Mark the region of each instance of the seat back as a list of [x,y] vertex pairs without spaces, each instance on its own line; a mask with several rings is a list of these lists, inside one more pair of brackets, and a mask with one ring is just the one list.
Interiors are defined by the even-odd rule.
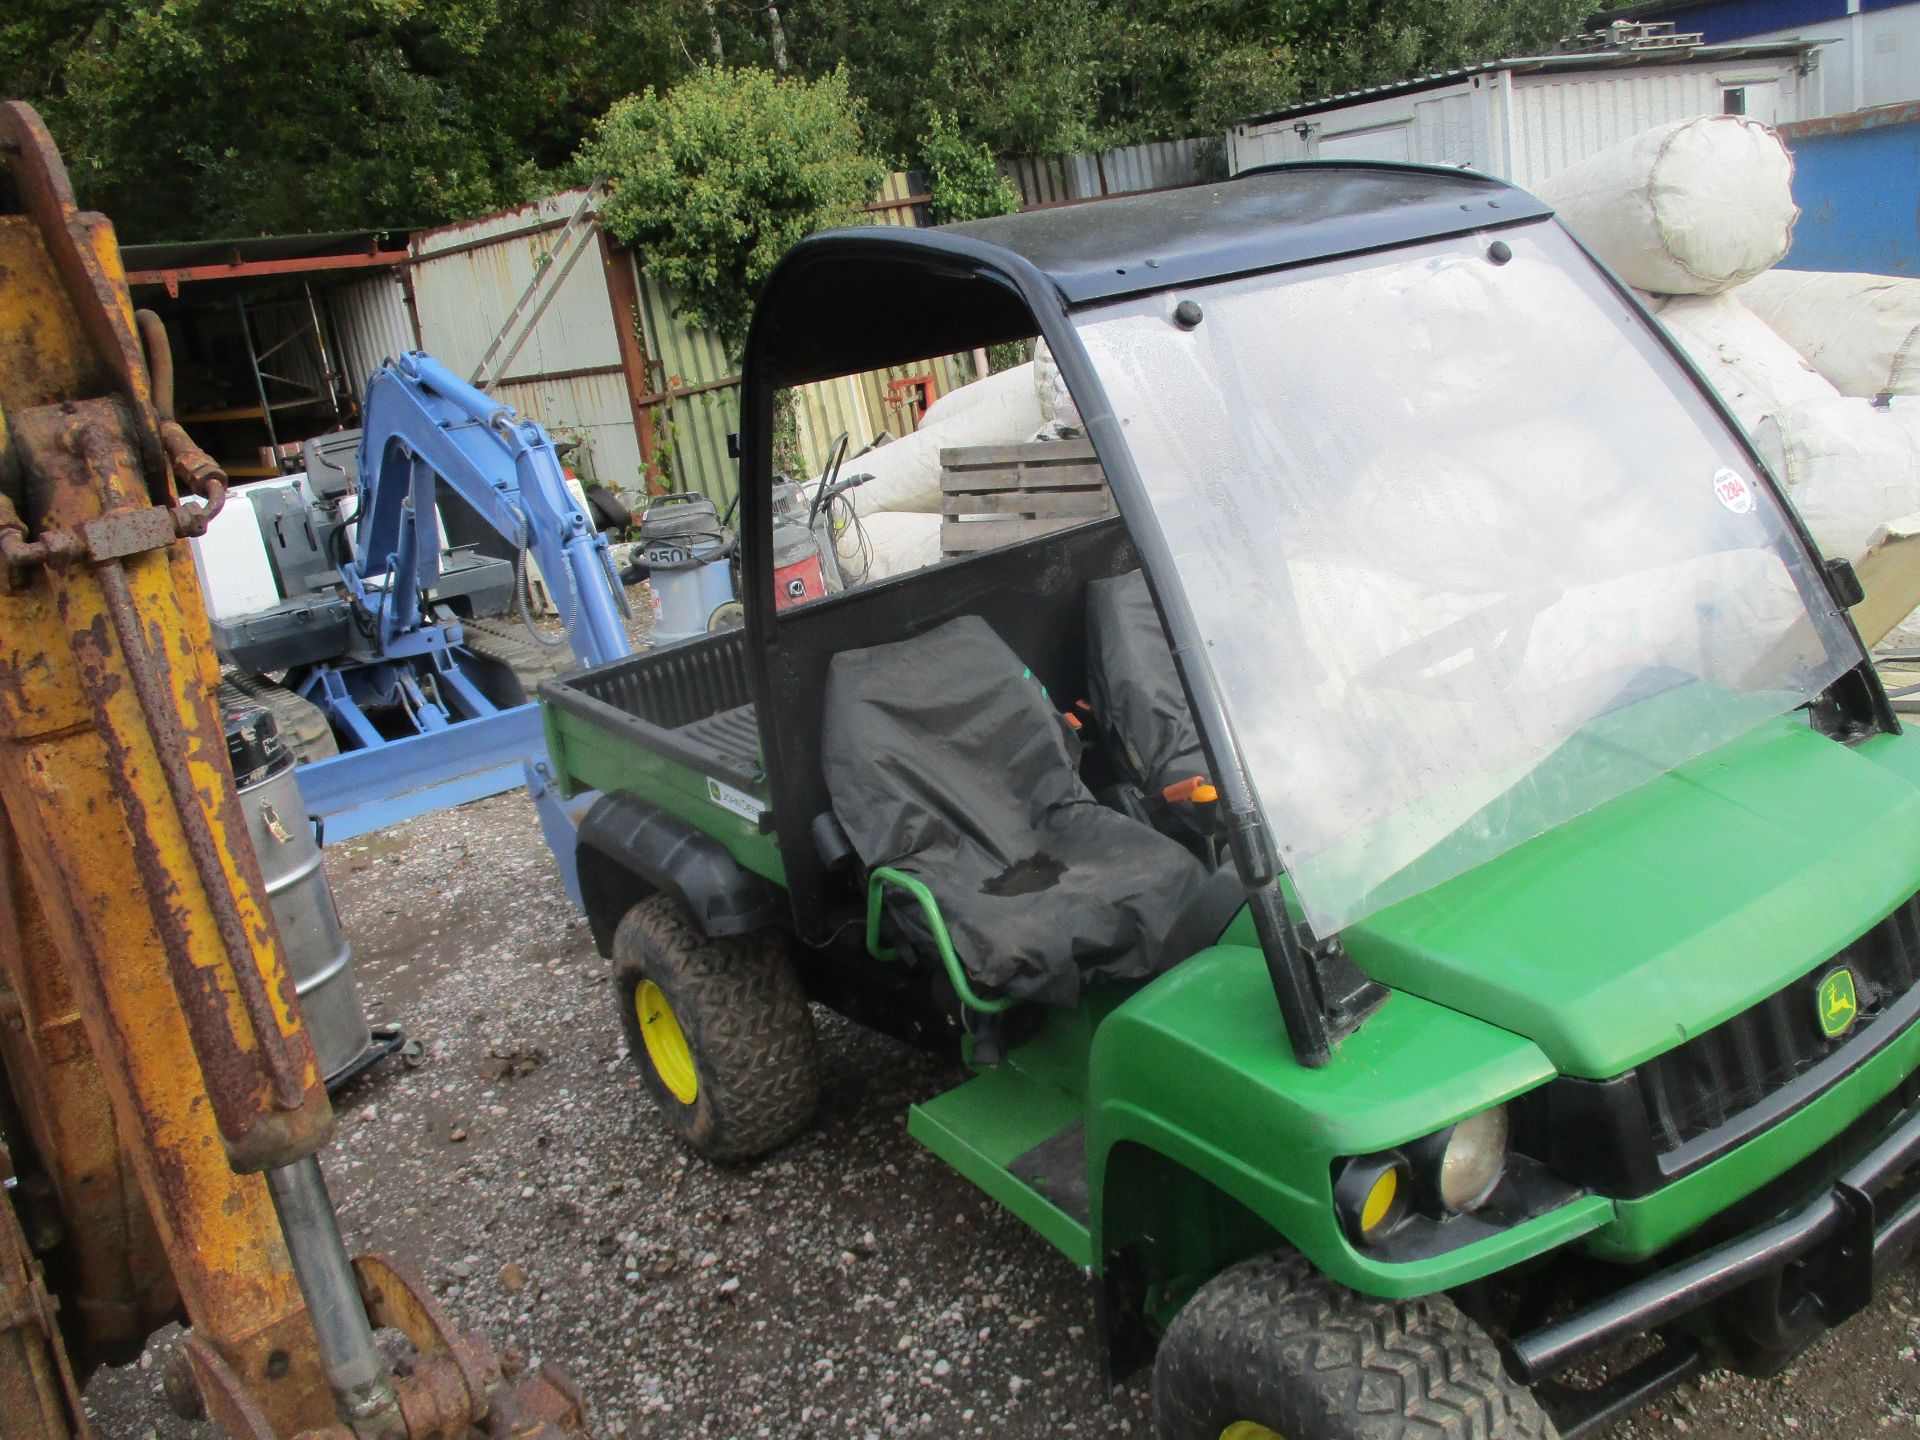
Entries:
[[1005,870],[1032,856],[1049,810],[1092,798],[1080,783],[1067,734],[1038,682],[982,618],[965,615],[916,638],[835,656],[830,669],[822,735],[822,760],[835,813],[859,857],[868,867],[898,863],[937,851],[971,850]]
[[1099,728],[1132,780],[1149,797],[1158,796],[1167,785],[1210,772],[1163,626],[1141,571],[1136,571],[1089,583],[1087,592],[1089,696]]

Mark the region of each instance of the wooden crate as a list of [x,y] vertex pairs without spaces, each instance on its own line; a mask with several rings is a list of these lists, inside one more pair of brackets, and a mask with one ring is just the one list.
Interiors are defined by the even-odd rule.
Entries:
[[1115,513],[1109,486],[1089,440],[1071,439],[1011,445],[950,448],[941,450],[942,513],[941,546],[944,557],[968,554],[1025,540]]

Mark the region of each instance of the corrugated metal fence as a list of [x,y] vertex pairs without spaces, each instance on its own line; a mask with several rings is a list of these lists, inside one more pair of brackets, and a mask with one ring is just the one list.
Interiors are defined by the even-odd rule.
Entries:
[[538,276],[552,291],[526,339],[488,388],[500,401],[541,422],[556,439],[579,442],[576,468],[622,490],[638,489],[644,458],[601,245],[594,234],[563,276],[547,274],[568,221],[580,205],[585,192],[573,189],[479,220],[420,233],[411,242],[410,280],[423,347],[460,375],[471,374]]
[[1020,192],[1026,209],[1122,194],[1196,184],[1224,175],[1224,140],[1219,136],[1135,145],[1096,153],[1016,158],[1001,162],[1000,169]]

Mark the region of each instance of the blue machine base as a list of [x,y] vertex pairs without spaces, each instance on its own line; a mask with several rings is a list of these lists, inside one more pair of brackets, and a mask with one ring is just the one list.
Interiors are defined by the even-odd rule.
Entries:
[[324,844],[349,839],[423,814],[512,789],[526,783],[525,761],[545,758],[543,727],[537,703],[528,703],[438,730],[343,754],[299,768],[298,780],[309,813],[321,822]]

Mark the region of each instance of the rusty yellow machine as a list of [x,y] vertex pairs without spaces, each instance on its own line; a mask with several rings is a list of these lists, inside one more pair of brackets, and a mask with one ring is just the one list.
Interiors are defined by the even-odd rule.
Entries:
[[[179,1317],[190,1327],[166,1383],[174,1407],[246,1440],[452,1440],[463,1435],[561,1437],[584,1432],[581,1398],[556,1369],[527,1370],[452,1326],[405,1268],[381,1254],[348,1258],[317,1160],[333,1118],[236,793],[216,703],[217,663],[185,539],[200,532],[224,500],[225,476],[170,417],[164,331],[134,315],[111,224],[76,207],[61,160],[33,109],[0,105],[0,946],[0,1179],[12,1204],[0,1204],[0,1433],[17,1440],[90,1435],[78,1392],[91,1368],[136,1356],[153,1329]],[[411,1352],[390,1363],[373,1331],[403,1333]]]

